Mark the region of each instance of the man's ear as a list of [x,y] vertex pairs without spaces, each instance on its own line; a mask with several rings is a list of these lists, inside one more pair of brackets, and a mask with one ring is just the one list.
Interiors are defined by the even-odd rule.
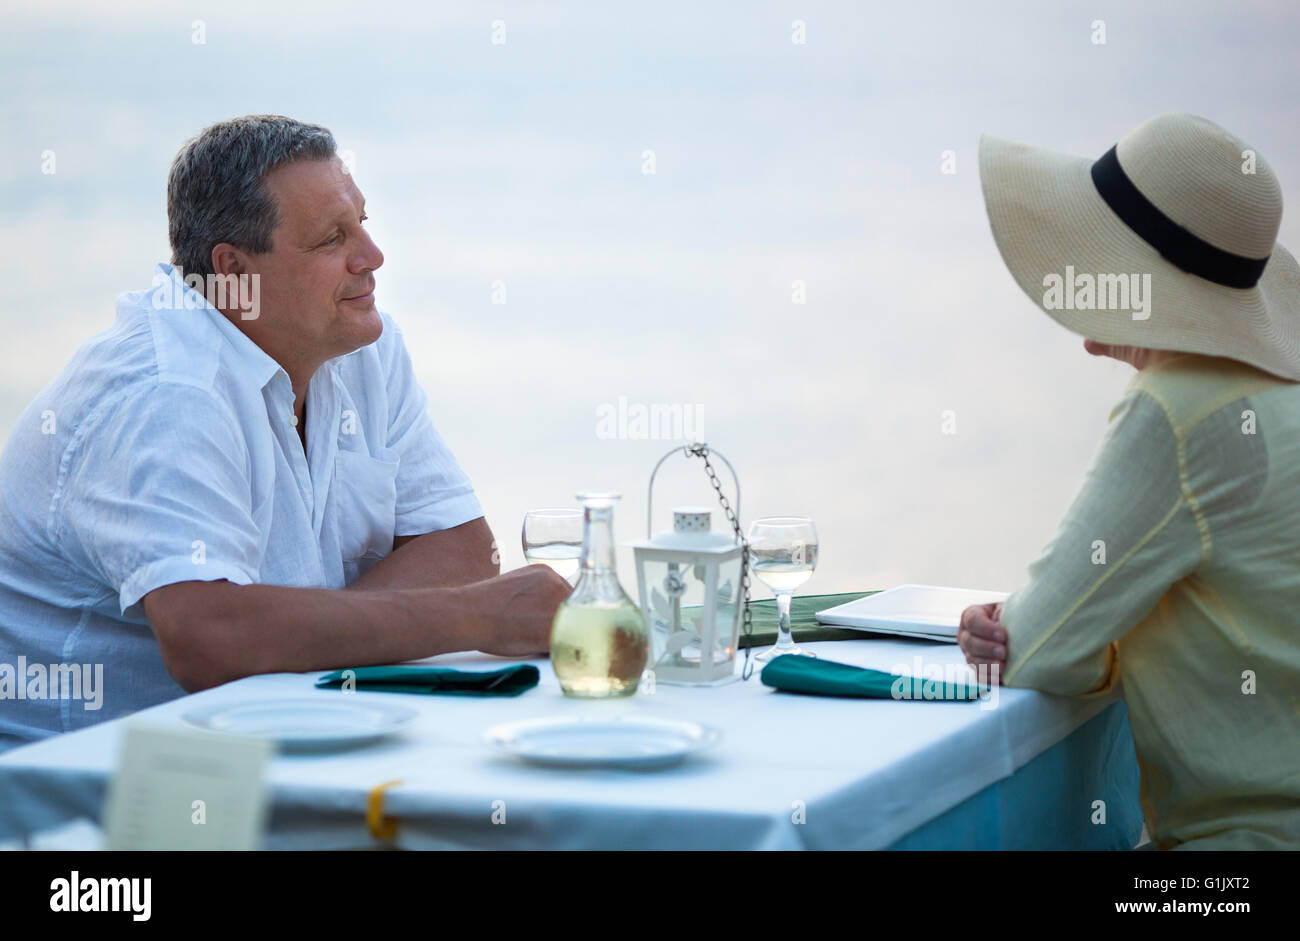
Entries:
[[230,243],[222,242],[213,247],[211,255],[211,262],[214,272],[219,275],[240,274],[248,273],[249,267],[247,254]]

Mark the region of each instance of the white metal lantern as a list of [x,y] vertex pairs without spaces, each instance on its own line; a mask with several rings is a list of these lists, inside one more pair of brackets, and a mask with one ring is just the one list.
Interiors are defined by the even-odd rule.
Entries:
[[[633,543],[640,606],[651,636],[651,667],[656,682],[683,685],[719,685],[736,679],[735,657],[746,596],[745,544],[739,533],[738,514],[729,519],[733,532],[713,531],[711,510],[706,507],[683,507],[673,510],[673,529],[651,536],[654,474],[668,456],[684,449],[688,455],[703,456],[724,508],[728,507],[708,460],[707,445],[697,444],[666,454],[652,473],[648,500],[646,540]],[[737,486],[737,508],[739,513],[739,486],[732,469]]]

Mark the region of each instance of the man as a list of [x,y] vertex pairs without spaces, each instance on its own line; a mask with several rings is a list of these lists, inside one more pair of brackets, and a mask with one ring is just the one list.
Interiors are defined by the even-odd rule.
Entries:
[[[514,656],[546,651],[552,617],[570,585],[544,565],[500,575],[493,540],[470,482],[434,428],[398,326],[375,306],[376,272],[384,257],[366,231],[364,198],[338,157],[329,130],[278,116],[250,116],[212,125],[181,149],[168,176],[168,213],[173,265],[159,265],[152,288],[119,297],[115,325],[91,339],[21,416],[0,459],[0,749],[94,723],[248,675],[391,663],[467,648]],[[100,664],[103,687],[67,696],[72,671],[90,687]]]
[[981,142],[980,167],[989,219],[1000,252],[1016,281],[1049,316],[1084,338],[1086,351],[1127,362],[1137,369],[1075,500],[1024,585],[1001,605],[972,606],[963,613],[958,639],[970,663],[997,665],[1005,684],[1090,699],[1123,692],[1142,776],[1141,800],[1148,831],[1158,849],[1300,849],[1300,637],[1294,612],[1300,597],[1300,270],[1295,258],[1276,240],[1282,213],[1281,184],[1257,152],[1216,124],[1191,115],[1170,114],[1147,121],[1095,162],[990,137]]

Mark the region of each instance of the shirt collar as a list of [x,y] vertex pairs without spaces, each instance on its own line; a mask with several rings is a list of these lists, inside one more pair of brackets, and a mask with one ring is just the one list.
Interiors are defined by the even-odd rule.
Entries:
[[[163,262],[156,265],[152,290],[145,295],[145,304],[156,311],[169,311],[184,314],[201,313],[204,323],[209,324],[222,336],[233,351],[235,364],[259,389],[264,388],[283,368],[208,301],[203,294],[184,282],[179,269],[171,264]],[[165,317],[172,329],[171,334],[182,334],[173,338],[185,348],[173,351],[179,360],[194,353],[191,339],[183,336],[187,326],[193,323],[189,317]]]

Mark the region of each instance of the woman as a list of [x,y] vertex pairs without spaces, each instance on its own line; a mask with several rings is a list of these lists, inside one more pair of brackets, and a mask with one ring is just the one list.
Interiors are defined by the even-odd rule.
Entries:
[[1087,351],[1128,361],[1138,370],[1112,418],[1091,470],[1052,542],[1029,568],[1029,581],[1002,604],[966,609],[958,639],[970,663],[998,664],[1003,684],[1090,698],[1119,688],[1126,703],[1142,776],[1141,799],[1147,826],[1156,847],[1193,849],[1300,848],[1300,266],[1276,240],[1281,216],[1281,190],[1273,173],[1251,148],[1212,122],[1177,113],[1147,121],[1096,162],[988,137],[981,140],[980,169],[988,216],[1001,255],[1022,289],[1063,326],[1085,337]]

